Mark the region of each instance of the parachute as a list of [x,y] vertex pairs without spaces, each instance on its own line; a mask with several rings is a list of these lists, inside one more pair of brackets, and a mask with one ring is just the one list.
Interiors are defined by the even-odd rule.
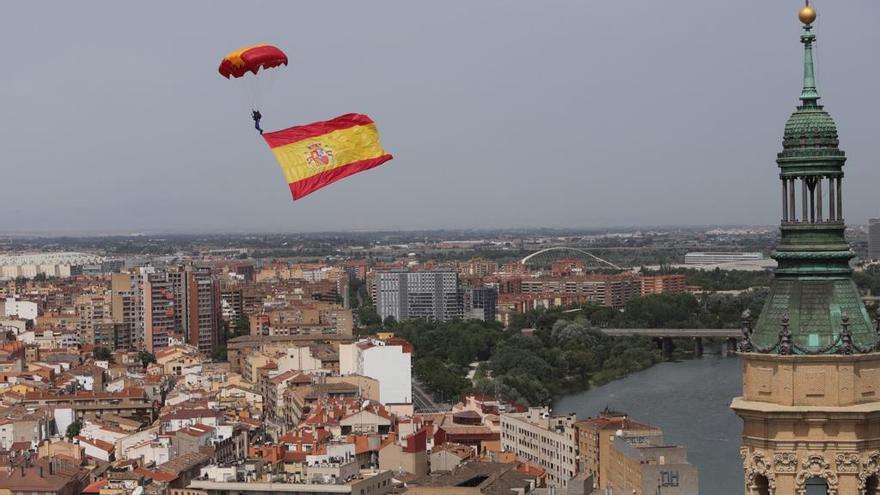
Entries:
[[230,53],[222,59],[219,69],[220,74],[228,80],[230,77],[239,78],[250,72],[256,75],[260,69],[268,69],[288,64],[288,59],[286,54],[281,50],[273,45],[265,44],[260,44],[241,48]]
[[261,100],[260,77],[261,73],[260,69],[269,69],[288,64],[288,56],[280,49],[270,44],[261,44],[241,48],[230,53],[222,59],[218,70],[221,75],[227,79],[234,78],[238,79],[250,72],[254,75],[251,85],[251,115],[256,129],[261,135],[263,131],[261,125],[262,113],[260,112]]

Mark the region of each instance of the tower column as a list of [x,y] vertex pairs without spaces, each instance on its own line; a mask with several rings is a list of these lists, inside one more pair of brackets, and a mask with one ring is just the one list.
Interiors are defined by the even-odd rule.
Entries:
[[829,221],[835,221],[837,220],[836,216],[835,201],[834,178],[829,176]]
[[795,181],[792,177],[791,179],[787,179],[789,182],[789,218],[791,222],[797,222],[796,213],[795,188]]
[[816,201],[817,209],[816,216],[819,223],[823,222],[823,195],[822,191],[823,187],[824,179],[823,177],[816,177],[815,181],[816,187]]
[[814,179],[811,177],[807,179],[807,183],[809,192],[809,201],[810,219],[810,223],[816,223],[816,218],[815,195],[816,197],[815,188],[815,184]]
[[787,179],[782,179],[782,218],[783,222],[788,222],[788,202]]
[[843,221],[844,217],[843,218],[842,199],[842,177],[837,177],[836,181],[837,199],[837,210],[838,220]]
[[801,178],[802,188],[802,222],[808,222],[810,217],[808,209],[808,189],[805,176]]

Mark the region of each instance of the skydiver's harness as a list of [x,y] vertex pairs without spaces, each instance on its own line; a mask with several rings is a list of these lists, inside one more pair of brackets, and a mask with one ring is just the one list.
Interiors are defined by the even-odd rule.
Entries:
[[262,117],[261,113],[257,110],[252,110],[252,117],[254,121],[254,125],[256,130],[262,135],[263,134],[263,130],[260,125],[260,121]]

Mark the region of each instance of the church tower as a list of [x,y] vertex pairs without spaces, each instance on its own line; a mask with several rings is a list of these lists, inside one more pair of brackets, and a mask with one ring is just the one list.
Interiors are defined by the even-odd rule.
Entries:
[[813,64],[815,10],[807,3],[798,16],[804,27],[800,39],[804,47],[804,74],[799,106],[786,123],[782,150],[777,157],[781,187],[781,240],[772,256],[778,262],[766,304],[754,324],[748,314],[743,315],[743,335],[739,347],[743,370],[743,396],[734,399],[731,408],[743,419],[742,455],[746,495],[878,495],[878,476],[880,472],[880,336],[876,322],[872,322],[853,282],[849,263],[854,255],[846,240],[843,210],[843,167],[847,157],[840,148],[835,122],[819,103]]

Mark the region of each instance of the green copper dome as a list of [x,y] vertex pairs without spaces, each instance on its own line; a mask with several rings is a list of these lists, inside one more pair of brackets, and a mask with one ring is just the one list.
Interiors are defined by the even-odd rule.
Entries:
[[839,143],[836,125],[830,114],[820,106],[805,107],[801,106],[794,112],[786,123],[783,141],[783,147],[786,151],[799,149],[819,147],[824,148],[837,148]]
[[831,116],[818,103],[819,97],[814,77],[812,47],[815,37],[808,22],[801,37],[804,48],[804,82],[800,104],[786,123],[783,140],[783,150],[776,156],[781,184],[783,215],[781,226],[781,239],[772,256],[778,263],[767,300],[753,328],[747,328],[741,347],[743,351],[772,352],[784,354],[811,354],[869,352],[877,350],[878,336],[851,276],[850,260],[855,256],[845,237],[842,194],[843,167],[847,159],[839,144],[837,128]]
[[836,124],[828,112],[814,102],[804,102],[791,116],[786,123],[783,141],[783,151],[778,154],[777,161],[784,175],[796,176],[807,171],[816,174],[843,176],[842,167],[845,161],[845,153],[838,148],[839,142]]

